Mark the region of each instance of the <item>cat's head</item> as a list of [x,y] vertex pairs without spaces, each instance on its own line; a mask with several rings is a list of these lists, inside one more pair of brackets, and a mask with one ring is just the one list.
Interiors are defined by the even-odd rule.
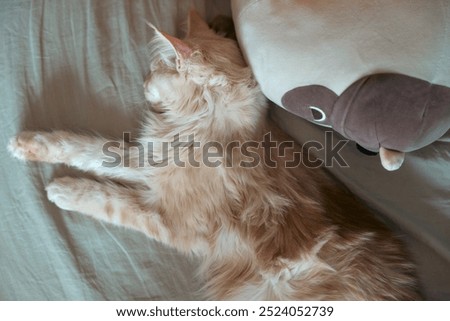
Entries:
[[188,32],[186,38],[181,40],[158,30],[153,25],[154,38],[150,45],[152,50],[150,60],[150,72],[144,83],[145,97],[151,104],[154,112],[164,116],[172,122],[183,121],[188,121],[200,123],[204,126],[212,126],[213,123],[225,130],[238,130],[242,127],[255,126],[262,113],[255,105],[263,105],[259,89],[252,75],[243,58],[236,42],[218,35],[204,22],[196,12],[191,12],[188,22]]

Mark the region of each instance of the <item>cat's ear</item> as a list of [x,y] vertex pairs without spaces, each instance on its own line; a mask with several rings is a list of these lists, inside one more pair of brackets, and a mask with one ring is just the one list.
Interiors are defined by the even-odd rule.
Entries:
[[162,36],[166,38],[174,49],[178,57],[182,59],[187,59],[191,56],[192,52],[192,48],[182,40],[175,37],[169,35],[163,32],[161,32]]
[[150,23],[147,23],[154,32],[153,39],[151,43],[152,50],[151,55],[151,59],[154,59],[155,56],[158,56],[168,63],[175,58],[176,65],[178,69],[183,65],[184,61],[190,57],[192,53],[192,49],[187,43],[182,40],[167,34],[158,30],[155,26]]
[[213,30],[209,28],[208,24],[204,21],[200,15],[195,10],[191,10],[189,14],[188,23],[188,29],[187,36],[190,37],[199,36],[203,36],[206,34],[215,34]]

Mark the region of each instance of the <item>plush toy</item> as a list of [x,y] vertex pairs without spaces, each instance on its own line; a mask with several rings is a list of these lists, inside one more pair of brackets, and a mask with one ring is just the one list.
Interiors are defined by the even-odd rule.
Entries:
[[404,153],[416,150],[430,144],[444,135],[450,128],[450,88],[438,85],[434,85],[419,79],[397,74],[375,74],[361,79],[355,82],[338,97],[334,92],[322,86],[314,85],[294,88],[282,96],[282,105],[297,115],[321,125],[329,126],[347,138],[357,142],[364,150],[375,151],[379,150],[382,164],[387,170],[394,170],[400,167],[404,159]]
[[358,143],[361,149],[380,153],[382,164],[387,170],[395,170],[401,166],[405,153],[419,149],[442,137],[450,129],[450,1],[392,0],[352,0],[328,1],[288,0],[284,1],[266,0],[253,1],[233,0],[232,5],[237,35],[242,49],[265,95],[278,105],[301,117],[320,125],[331,127],[345,137]]

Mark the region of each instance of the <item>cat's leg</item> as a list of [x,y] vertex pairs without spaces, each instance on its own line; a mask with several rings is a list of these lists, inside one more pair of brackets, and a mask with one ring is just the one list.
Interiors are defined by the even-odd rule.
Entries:
[[152,238],[172,246],[173,240],[173,234],[165,225],[159,214],[141,203],[136,190],[118,185],[111,182],[98,182],[94,180],[66,177],[56,179],[46,187],[47,195],[48,199],[64,210],[75,211],[106,222],[134,229],[143,232]]
[[118,178],[125,178],[131,180],[138,180],[142,178],[142,174],[140,170],[144,165],[144,148],[130,148],[123,142],[113,141],[97,136],[86,136],[64,131],[40,132],[24,131],[17,136],[11,139],[8,148],[12,155],[18,159],[54,163],[64,163],[84,171],[90,171],[99,175],[103,175]]

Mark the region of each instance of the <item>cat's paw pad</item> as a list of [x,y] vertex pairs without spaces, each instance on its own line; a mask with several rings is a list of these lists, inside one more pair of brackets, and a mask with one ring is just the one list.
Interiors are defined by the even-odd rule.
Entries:
[[42,161],[48,161],[49,151],[49,143],[44,133],[28,131],[23,131],[18,136],[11,138],[8,145],[8,149],[12,156],[16,158],[21,160]]
[[73,210],[77,202],[77,195],[76,191],[77,187],[77,183],[79,180],[73,178],[67,177],[62,177],[54,180],[46,187],[47,197],[48,199],[60,208],[66,210]]

